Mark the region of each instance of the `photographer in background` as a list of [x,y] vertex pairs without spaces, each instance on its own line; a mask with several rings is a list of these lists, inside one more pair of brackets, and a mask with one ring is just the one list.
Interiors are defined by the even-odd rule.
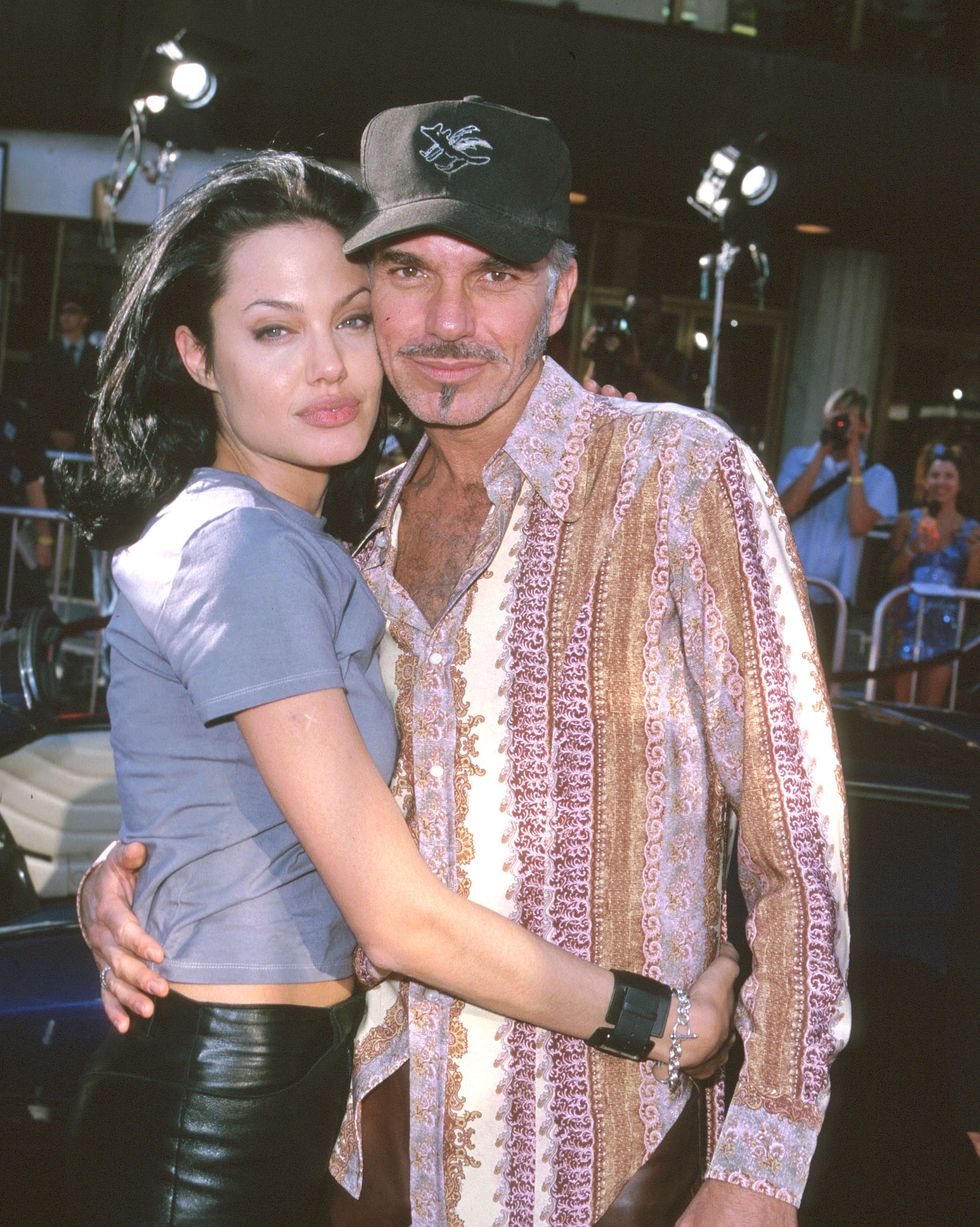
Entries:
[[[893,519],[898,513],[897,486],[892,472],[880,463],[869,466],[861,445],[870,428],[867,396],[854,388],[844,388],[831,395],[823,409],[823,428],[819,440],[811,446],[791,449],[785,458],[776,485],[793,530],[805,575],[833,582],[850,604],[854,600],[865,535],[882,519]],[[830,668],[837,611],[829,595],[817,588],[810,588],[810,599],[818,644],[825,668]]]
[[689,384],[688,362],[663,330],[663,318],[659,294],[630,292],[625,295],[622,306],[595,305],[592,309],[593,323],[583,336],[582,351],[591,359],[586,375],[601,386],[609,385],[634,392],[644,401],[689,404],[695,402]]

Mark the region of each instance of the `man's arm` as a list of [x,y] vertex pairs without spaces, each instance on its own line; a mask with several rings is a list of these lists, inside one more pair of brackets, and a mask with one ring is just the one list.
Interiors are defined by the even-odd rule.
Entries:
[[709,1177],[703,1183],[686,1211],[677,1222],[677,1227],[793,1227],[798,1221],[797,1209],[794,1205],[746,1188]]
[[846,1039],[850,1021],[845,986],[848,937],[845,907],[847,850],[843,782],[829,704],[813,640],[802,573],[783,512],[760,463],[738,440],[730,440],[704,492],[688,546],[705,566],[685,612],[685,636],[699,636],[705,674],[702,685],[720,701],[707,704],[709,750],[738,818],[739,877],[749,910],[748,932],[753,958],[752,972],[742,991],[737,1021],[745,1048],[745,1063],[709,1169],[708,1182],[682,1221],[685,1227],[793,1222],[829,1094],[829,1064]]
[[849,477],[848,483],[847,513],[849,530],[852,537],[864,537],[882,518],[880,511],[868,504],[863,477]]
[[852,537],[863,537],[882,519],[883,511],[871,505],[868,500],[866,487],[861,465],[860,437],[853,428],[848,440],[847,457],[849,466],[848,485],[848,493],[846,506],[849,530]]
[[[48,570],[52,566],[54,538],[52,534],[52,523],[41,518],[35,522],[35,556],[38,566],[43,570]],[[34,509],[47,510],[48,506],[42,478],[38,478],[24,483],[24,495],[27,506]]]
[[779,476],[778,486],[782,503],[788,517],[791,518],[797,515],[814,489],[824,461],[830,452],[829,446],[824,445],[818,448],[803,470],[794,476],[789,476],[796,471],[796,455],[788,456]]

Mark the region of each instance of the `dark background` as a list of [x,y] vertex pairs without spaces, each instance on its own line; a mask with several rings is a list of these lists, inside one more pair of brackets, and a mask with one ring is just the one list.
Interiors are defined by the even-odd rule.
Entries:
[[978,86],[980,6],[973,0],[864,0],[860,47],[848,49],[854,4],[827,0],[775,0],[740,7],[755,14],[756,39],[590,15],[567,4],[555,9],[497,0],[140,0],[3,0],[0,6],[0,126],[120,134],[144,47],[187,26],[186,48],[206,58],[219,71],[219,93],[205,112],[184,115],[178,143],[284,147],[355,161],[365,121],[385,106],[472,93],[554,118],[572,146],[576,189],[589,195],[588,208],[698,226],[685,201],[714,147],[768,131],[783,159],[782,183],[775,202],[774,228],[788,230],[799,221],[832,225],[831,243],[891,251],[905,274],[896,312],[910,323],[943,325],[976,323],[977,219],[980,203],[980,92]]

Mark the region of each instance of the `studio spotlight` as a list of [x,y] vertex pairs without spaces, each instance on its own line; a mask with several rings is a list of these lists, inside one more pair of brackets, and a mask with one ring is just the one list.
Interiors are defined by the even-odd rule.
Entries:
[[733,143],[714,150],[694,196],[687,197],[687,202],[710,221],[722,223],[738,205],[759,206],[771,198],[778,184],[778,173],[775,167],[760,160],[752,153],[743,151]]
[[163,41],[145,54],[139,75],[134,105],[139,109],[142,102],[150,112],[159,113],[170,99],[185,109],[195,110],[204,107],[214,98],[217,88],[217,77],[205,64],[186,55],[180,41],[187,32],[182,29],[171,39]]
[[776,188],[778,180],[778,172],[772,167],[759,163],[751,167],[743,176],[740,185],[740,192],[747,204],[754,206],[762,204],[771,197]]
[[[102,225],[101,244],[115,252],[114,222],[119,207],[138,171],[157,189],[158,213],[166,207],[173,169],[182,148],[214,148],[208,124],[201,117],[183,114],[200,110],[213,99],[217,89],[217,76],[203,62],[187,55],[181,43],[187,32],[183,28],[174,36],[147,49],[142,60],[129,110],[130,122],[120,138],[113,171],[95,182],[94,210]],[[160,145],[156,158],[144,159],[143,150],[146,139]],[[172,101],[178,109],[167,109]]]
[[705,408],[713,410],[716,402],[719,353],[726,278],[743,246],[747,247],[757,274],[752,289],[761,308],[769,273],[769,263],[765,248],[765,224],[751,219],[749,211],[768,202],[778,186],[778,171],[762,152],[768,147],[767,134],[762,134],[747,148],[731,143],[716,149],[711,155],[694,195],[687,197],[687,202],[702,215],[721,229],[722,242],[720,251],[700,257],[701,297],[708,299],[711,275],[714,279],[714,301],[710,350],[709,373],[704,400]]

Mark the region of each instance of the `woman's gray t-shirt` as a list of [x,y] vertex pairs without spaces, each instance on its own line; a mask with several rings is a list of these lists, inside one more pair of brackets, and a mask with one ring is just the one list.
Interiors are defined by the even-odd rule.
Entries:
[[344,548],[324,533],[322,520],[270,493],[248,476],[198,468],[181,494],[152,519],[137,542],[115,553],[112,570],[121,594],[107,633],[111,651],[109,712],[122,815],[121,838],[148,844],[149,862],[139,875],[135,909],[142,925],[167,951],[160,971],[176,981],[203,983],[301,982],[349,976],[355,938],[262,780],[232,716],[242,710],[287,697],[333,687],[344,689],[358,728],[384,780],[390,778],[397,748],[394,720],[381,678],[376,651],[385,626],[380,610]]

